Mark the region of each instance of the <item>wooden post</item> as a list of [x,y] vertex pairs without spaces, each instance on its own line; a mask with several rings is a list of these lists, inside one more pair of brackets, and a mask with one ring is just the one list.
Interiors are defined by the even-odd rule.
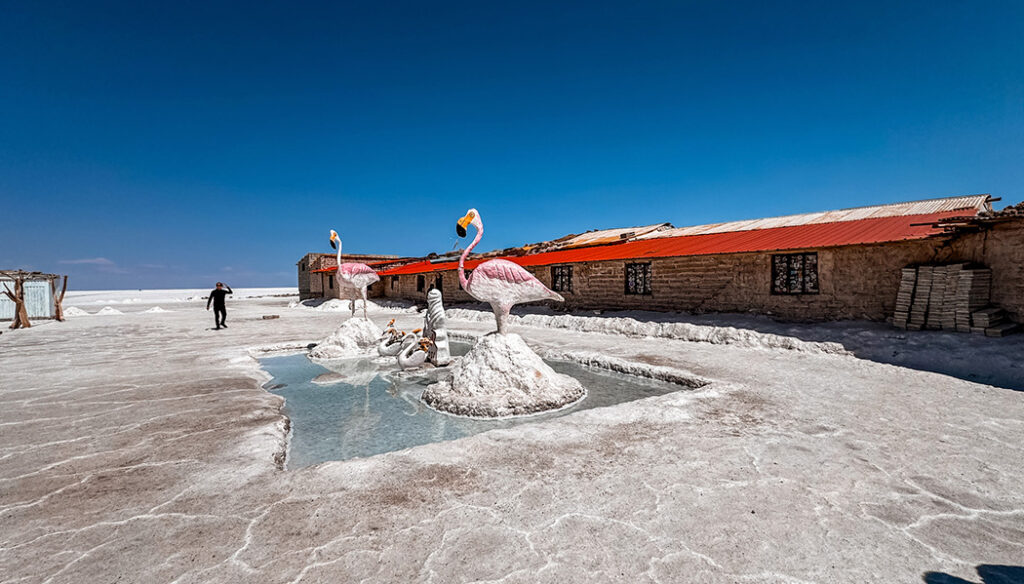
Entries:
[[28,317],[27,309],[25,304],[24,281],[24,277],[19,275],[14,277],[14,283],[15,287],[13,292],[4,283],[4,292],[15,305],[15,317],[9,329],[28,328],[32,327]]
[[59,297],[56,292],[56,279],[51,279],[50,281],[52,296],[53,294],[55,313],[55,320],[60,321],[65,321],[63,314],[62,303],[66,292],[68,276],[64,274],[62,288]]

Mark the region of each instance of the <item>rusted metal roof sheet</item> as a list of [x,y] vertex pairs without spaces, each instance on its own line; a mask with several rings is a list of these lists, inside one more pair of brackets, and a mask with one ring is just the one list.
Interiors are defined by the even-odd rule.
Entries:
[[856,221],[864,219],[903,216],[931,214],[959,210],[964,210],[971,215],[975,215],[979,212],[992,209],[987,201],[991,198],[987,194],[925,200],[793,215],[669,229],[638,237],[638,239],[671,237],[756,230],[807,225]]
[[668,229],[672,227],[670,223],[662,223],[644,226],[589,231],[582,234],[571,236],[550,242],[556,249],[563,249],[577,247],[609,244],[632,240],[646,235],[650,235]]
[[[381,268],[391,264],[400,263],[404,261],[409,261],[409,258],[398,258],[394,259],[382,260],[378,261],[364,262],[366,265],[377,268]],[[336,272],[338,268],[336,264],[323,268],[310,270],[311,273],[332,272]],[[332,262],[335,258],[331,258]]]
[[[874,217],[831,223],[817,223],[749,230],[644,239],[609,245],[568,249],[521,256],[507,256],[503,258],[523,266],[544,265],[579,262],[653,258],[809,249],[921,239],[943,234],[945,230],[934,225],[939,221],[955,217],[976,216],[978,211],[961,209],[935,213]],[[452,270],[457,268],[457,262],[432,263],[427,260],[380,271],[380,275],[399,275]],[[466,261],[466,268],[471,269],[488,258],[479,258]]]

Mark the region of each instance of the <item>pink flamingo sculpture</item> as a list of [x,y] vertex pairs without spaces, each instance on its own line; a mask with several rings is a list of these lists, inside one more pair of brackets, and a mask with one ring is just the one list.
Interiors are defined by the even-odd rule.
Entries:
[[[379,281],[379,276],[371,267],[363,263],[341,263],[341,257],[342,249],[340,237],[335,230],[330,230],[330,246],[337,249],[337,258],[338,268],[336,274],[336,280],[339,286],[339,293],[342,298],[350,299],[352,315],[354,318],[356,300],[361,296],[364,302],[363,310],[365,319],[367,316],[367,288],[374,283]],[[336,246],[334,240],[338,241]]]
[[467,256],[482,238],[483,226],[480,216],[476,209],[471,209],[458,221],[456,230],[459,237],[465,237],[467,233],[466,228],[470,224],[476,227],[476,237],[462,254],[459,261],[459,280],[464,290],[478,300],[490,304],[495,315],[499,334],[505,334],[505,321],[512,307],[517,304],[541,300],[549,300],[565,301],[562,296],[548,288],[524,268],[510,261],[499,259],[486,261],[473,270],[469,278],[465,276],[464,263]]

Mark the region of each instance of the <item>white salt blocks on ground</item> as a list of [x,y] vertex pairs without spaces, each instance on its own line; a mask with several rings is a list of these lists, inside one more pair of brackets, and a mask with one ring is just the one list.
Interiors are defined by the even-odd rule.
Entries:
[[374,350],[383,331],[376,325],[365,318],[351,318],[343,324],[333,333],[310,351],[309,357],[313,359],[339,359],[364,355]]
[[452,375],[438,383],[428,386],[422,396],[423,401],[436,410],[469,417],[490,418],[533,414],[564,407],[586,397],[586,389],[575,378],[555,372],[530,348],[520,336],[513,334],[491,334],[481,338],[471,351],[452,365]]

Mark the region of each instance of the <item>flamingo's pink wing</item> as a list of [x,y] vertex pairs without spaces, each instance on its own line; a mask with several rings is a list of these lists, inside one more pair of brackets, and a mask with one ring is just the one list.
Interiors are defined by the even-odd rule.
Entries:
[[474,272],[474,276],[478,271],[484,276],[490,278],[497,279],[514,284],[522,284],[535,281],[539,282],[536,277],[517,264],[506,260],[492,260],[479,265]]
[[338,275],[339,279],[351,282],[359,287],[379,281],[379,277],[373,269],[367,265],[362,263],[344,263],[339,266]]
[[547,288],[542,282],[521,266],[507,260],[495,259],[480,264],[473,272],[468,290],[471,295],[479,300],[493,304],[509,306],[520,303],[547,299],[564,300],[561,296]]

